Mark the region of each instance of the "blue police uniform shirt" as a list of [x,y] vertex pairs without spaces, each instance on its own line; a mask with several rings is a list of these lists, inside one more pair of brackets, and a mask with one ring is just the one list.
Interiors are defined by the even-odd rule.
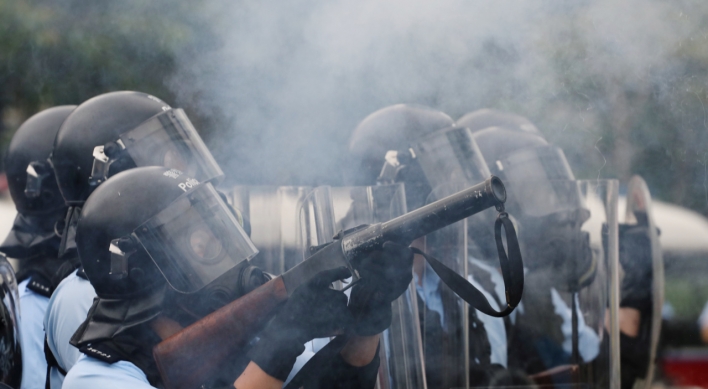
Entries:
[[[445,326],[442,301],[440,290],[442,283],[438,276],[426,261],[421,282],[418,281],[418,276],[414,274],[416,289],[419,296],[425,303],[427,309],[434,311],[438,313],[441,321],[441,326]],[[503,318],[497,318],[489,316],[485,314],[479,313],[478,317],[483,324],[486,332],[491,349],[490,361],[501,365],[507,367],[508,356],[507,353],[507,342],[506,331]],[[477,260],[470,260],[476,265],[483,269],[488,271],[491,278],[495,285],[494,293],[502,299],[505,299],[504,285],[501,275],[493,268]],[[499,309],[498,305],[488,290],[487,292],[470,274],[468,281],[481,291],[494,309]]]
[[[578,326],[578,350],[583,361],[588,362],[593,360],[599,355],[600,343],[599,335],[593,329],[586,325],[582,312],[577,308]],[[556,289],[552,288],[551,295],[555,313],[562,318],[563,322],[561,328],[564,338],[562,346],[564,351],[568,354],[572,354],[572,310],[564,301]],[[575,296],[576,304],[576,308],[580,306],[577,295]]]
[[[142,370],[132,363],[127,361],[119,361],[112,364],[107,363],[83,354],[82,354],[68,373],[63,382],[62,389],[92,389],[96,388],[107,389],[148,389],[153,388]],[[297,360],[288,378],[284,383],[284,387],[314,354],[307,349]]]
[[[498,364],[506,368],[508,363],[507,337],[504,319],[491,316],[478,312],[477,318],[483,323],[491,349],[490,362],[494,364]],[[500,273],[494,268],[485,264],[477,260],[473,259],[470,261],[483,270],[487,272],[494,286],[494,292],[501,301],[505,301],[505,295],[503,279]],[[473,274],[468,275],[468,281],[479,290],[481,291],[493,309],[499,311],[501,310],[497,301],[492,295],[490,291],[485,290],[474,277]]]
[[82,354],[64,379],[62,388],[67,389],[92,389],[96,388],[107,389],[155,389],[149,383],[145,374],[135,365],[126,361],[120,361],[110,364]]
[[[484,324],[491,350],[490,361],[507,367],[508,360],[507,337],[503,319],[489,316],[480,312],[477,317]],[[426,261],[421,282],[418,281],[418,277],[414,274],[416,287],[418,294],[425,303],[427,308],[440,314],[441,322],[444,327],[444,319],[442,301],[440,293],[441,280]],[[583,360],[587,362],[596,358],[599,353],[600,341],[598,334],[584,322],[582,313],[578,307],[579,327],[579,353]],[[550,292],[555,313],[562,318],[561,330],[564,336],[562,347],[564,352],[570,354],[572,350],[572,320],[571,309],[563,300],[555,289],[551,288]],[[505,301],[505,295],[503,279],[500,273],[494,268],[477,259],[470,258],[470,262],[479,268],[486,271],[494,284],[494,293],[500,301]],[[491,295],[492,291],[484,290],[471,273],[468,277],[468,281],[483,293],[493,308],[499,310],[496,300]],[[521,302],[510,316],[511,323],[515,322],[517,314],[523,314],[524,308]]]
[[440,289],[441,285],[441,280],[426,261],[424,269],[422,273],[422,279],[419,279],[418,275],[414,272],[414,280],[417,292],[420,298],[424,301],[427,308],[439,314],[441,325],[444,328],[445,323],[444,318],[443,307]]
[[20,320],[22,354],[23,372],[21,385],[21,389],[43,389],[45,385],[47,366],[44,354],[44,339],[43,320],[45,311],[50,300],[46,297],[38,294],[27,288],[30,279],[26,279],[18,285],[18,289],[20,301]]
[[[68,343],[78,327],[85,321],[88,312],[96,295],[94,289],[88,280],[83,279],[73,272],[58,285],[49,302],[44,318],[44,326],[47,338],[47,343],[59,366],[66,371],[70,370],[79,358],[81,354],[79,350]],[[50,388],[55,389],[61,388],[64,377],[57,368],[52,368],[50,372]]]

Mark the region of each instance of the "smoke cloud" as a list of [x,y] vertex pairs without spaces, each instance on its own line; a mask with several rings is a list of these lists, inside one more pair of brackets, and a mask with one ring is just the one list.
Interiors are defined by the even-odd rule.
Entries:
[[[695,1],[647,1],[631,0],[500,2],[469,0],[424,1],[420,0],[338,0],[324,2],[309,0],[283,1],[208,2],[197,14],[210,28],[195,49],[179,53],[176,74],[169,82],[180,103],[190,104],[202,114],[217,118],[218,129],[209,141],[231,178],[237,183],[312,184],[340,184],[348,139],[356,124],[373,111],[395,103],[420,103],[442,110],[456,119],[467,112],[488,106],[529,116],[551,141],[563,146],[579,178],[629,177],[636,157],[645,150],[636,148],[637,142],[649,148],[665,142],[663,126],[676,127],[676,116],[685,122],[677,127],[687,146],[706,143],[704,119],[698,117],[706,98],[704,73],[698,87],[689,57],[701,66],[708,36],[704,23],[706,4]],[[670,116],[647,122],[647,100],[669,107]]]

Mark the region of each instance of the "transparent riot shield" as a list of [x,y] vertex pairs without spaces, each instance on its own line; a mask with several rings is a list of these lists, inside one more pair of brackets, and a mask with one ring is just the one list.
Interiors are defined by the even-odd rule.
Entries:
[[661,327],[664,292],[664,267],[658,229],[654,222],[650,192],[644,180],[637,175],[630,179],[627,189],[627,197],[624,218],[624,223],[620,224],[619,247],[619,258],[623,271],[623,277],[621,285],[620,315],[628,315],[639,314],[639,326],[633,334],[633,339],[625,338],[622,347],[623,380],[628,386],[634,381],[635,388],[649,388],[653,379],[655,362]]
[[0,387],[4,387],[19,388],[22,376],[22,351],[21,353],[19,318],[19,301],[18,288],[14,272],[10,264],[4,256],[0,254],[0,295],[2,298],[2,305],[0,308]]
[[[574,202],[564,201],[564,205],[577,204],[575,209],[565,206],[560,211],[543,214],[512,214],[520,240],[525,270],[524,293],[521,304],[506,318],[492,318],[470,307],[447,288],[427,265],[421,270],[419,292],[424,296],[423,333],[429,387],[444,388],[511,387],[586,388],[619,388],[618,273],[617,181],[589,181],[551,182],[556,194],[574,197]],[[485,295],[492,306],[501,307],[505,302],[504,289],[496,251],[490,256],[493,225],[485,215],[476,215],[426,237],[425,250],[466,278]],[[435,188],[430,196],[432,200],[458,190],[460,185],[449,183]],[[528,187],[509,190],[509,195],[522,196],[525,191],[534,192],[532,181]],[[516,183],[505,182],[508,189]]]
[[[508,366],[506,319],[487,316],[472,308],[443,284],[430,266],[424,264],[416,268],[417,287],[421,302],[423,338],[428,386],[432,388],[467,388],[491,386],[495,383],[513,385],[528,383],[524,379],[505,380],[503,376]],[[494,310],[500,310],[505,302],[504,283],[496,261],[496,245],[494,239],[494,219],[496,211],[491,209],[427,235],[425,241],[425,251],[458,273],[484,294]],[[428,197],[429,203],[469,187],[469,181],[447,182],[434,188]]]
[[313,190],[313,187],[298,187],[294,186],[284,187],[262,186],[236,186],[229,191],[228,195],[231,205],[240,211],[244,217],[249,222],[251,231],[250,236],[253,243],[259,249],[259,254],[251,260],[254,265],[271,274],[278,275],[291,268],[302,260],[303,241],[300,232],[300,210],[304,201]]
[[[380,351],[381,363],[377,387],[383,389],[411,389],[426,388],[421,339],[417,308],[415,287],[413,282],[408,291],[392,303],[392,326],[383,333]],[[362,225],[387,221],[406,212],[405,195],[402,184],[367,187],[340,187],[331,189],[337,230],[345,230]]]
[[311,255],[320,247],[332,242],[336,232],[334,210],[332,202],[331,188],[328,186],[321,186],[310,191],[300,205],[298,213],[298,228],[297,233],[299,241],[298,244],[300,255],[298,263]]

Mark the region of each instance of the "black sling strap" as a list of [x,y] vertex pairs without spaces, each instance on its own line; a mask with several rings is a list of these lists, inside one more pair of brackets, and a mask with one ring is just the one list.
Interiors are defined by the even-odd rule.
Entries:
[[[502,275],[504,280],[507,306],[501,312],[493,309],[482,292],[454,271],[433,257],[416,248],[410,248],[413,252],[423,256],[443,282],[457,295],[477,310],[494,317],[501,317],[508,316],[520,302],[523,290],[524,277],[522,259],[516,231],[507,213],[501,210],[495,224],[495,237]],[[314,375],[318,368],[338,355],[348,339],[346,335],[338,336],[312,357],[285,388],[296,388],[301,386],[305,378]],[[504,246],[501,231],[502,225],[505,231],[508,253]],[[371,363],[372,368],[379,365]]]
[[[422,255],[447,287],[471,306],[481,312],[494,317],[503,317],[509,315],[520,302],[523,291],[524,277],[521,253],[515,229],[506,212],[500,212],[495,224],[495,237],[502,275],[504,280],[507,306],[501,312],[493,309],[482,292],[475,287],[464,278],[438,260],[416,248],[410,248],[416,253]],[[502,225],[505,231],[508,255],[504,245],[501,233]]]

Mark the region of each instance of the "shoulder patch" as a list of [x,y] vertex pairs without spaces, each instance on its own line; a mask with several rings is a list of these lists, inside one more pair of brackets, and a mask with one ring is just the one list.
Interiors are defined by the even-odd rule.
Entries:
[[80,351],[85,354],[92,357],[111,364],[117,362],[121,360],[121,358],[113,352],[110,348],[106,347],[102,347],[102,345],[95,345],[89,344],[80,348]]
[[27,285],[27,288],[43,296],[47,297],[51,297],[54,289],[49,281],[38,275],[32,275]]

